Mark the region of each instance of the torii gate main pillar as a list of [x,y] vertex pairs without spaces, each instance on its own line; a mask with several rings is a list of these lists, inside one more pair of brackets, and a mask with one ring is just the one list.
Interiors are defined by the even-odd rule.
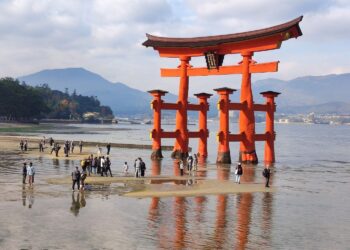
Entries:
[[177,130],[180,136],[176,137],[174,148],[172,155],[173,158],[180,158],[187,157],[188,153],[189,136],[188,135],[187,123],[188,97],[189,81],[187,73],[187,70],[189,66],[190,57],[185,56],[181,56],[180,59],[181,64],[180,65],[180,81],[179,88],[178,105],[178,109],[176,113],[176,132]]
[[240,111],[239,118],[239,126],[240,134],[245,134],[244,139],[240,143],[239,160],[240,162],[256,164],[258,163],[258,160],[255,149],[255,142],[254,138],[255,134],[255,120],[253,104],[254,105],[252,90],[251,85],[251,74],[249,71],[249,67],[252,62],[252,58],[253,52],[244,52],[240,54],[243,56],[242,65],[242,76],[241,91],[240,102],[245,104],[243,110]]

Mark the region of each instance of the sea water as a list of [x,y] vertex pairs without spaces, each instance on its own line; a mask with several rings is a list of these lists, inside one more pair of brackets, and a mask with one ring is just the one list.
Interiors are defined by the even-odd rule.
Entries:
[[[0,249],[177,249],[348,249],[350,245],[350,194],[350,126],[340,126],[297,124],[276,124],[276,161],[272,177],[272,185],[277,188],[275,193],[249,193],[226,195],[212,195],[193,197],[146,198],[140,199],[124,197],[114,190],[124,187],[107,186],[97,190],[80,193],[71,191],[69,185],[55,185],[46,183],[48,178],[69,176],[73,169],[80,162],[72,160],[61,160],[38,157],[29,158],[0,148]],[[62,139],[104,142],[150,144],[149,135],[150,125],[76,125],[85,132],[78,132],[70,126],[66,126],[65,132],[48,131],[31,135]],[[216,167],[215,163],[217,150],[216,138],[217,122],[209,123],[210,136],[208,145],[209,155],[207,164],[209,169],[204,176],[213,179],[219,178],[234,179],[234,164],[238,157],[238,143],[230,143],[233,162],[231,169]],[[150,151],[129,149],[111,148],[112,171],[117,175],[122,175],[124,161],[128,161],[130,166],[136,157],[142,157],[147,163],[147,175],[151,174],[154,164],[149,159]],[[33,190],[21,184],[22,164],[24,160],[32,160],[36,169],[35,183]],[[262,173],[263,163],[246,169],[242,178],[242,183],[263,183]],[[174,171],[169,152],[163,151],[165,157],[161,162],[161,175],[172,175]],[[256,146],[259,160],[263,160],[263,142],[257,142]],[[195,153],[197,148],[197,140],[191,139],[190,145]],[[264,131],[264,124],[257,124],[256,129],[259,134]],[[231,124],[231,133],[238,133],[237,124]],[[163,140],[163,145],[172,145],[173,140]],[[164,126],[164,130],[171,130],[174,126]],[[189,130],[196,130],[196,126],[190,126]]]

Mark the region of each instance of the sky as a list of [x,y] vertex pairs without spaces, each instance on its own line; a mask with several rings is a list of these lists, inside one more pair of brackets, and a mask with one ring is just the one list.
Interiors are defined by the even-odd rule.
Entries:
[[[162,36],[175,37],[192,37],[236,33],[268,27],[283,23],[302,15],[304,19],[300,24],[303,36],[285,41],[279,50],[261,52],[254,55],[254,59],[259,62],[280,61],[279,72],[258,74],[253,75],[253,81],[272,77],[287,80],[307,75],[321,75],[346,73],[350,72],[350,52],[348,48],[350,40],[350,0],[247,0],[243,1],[231,0],[169,0],[0,0],[0,76],[18,77],[46,69],[81,67],[96,73],[113,82],[121,82],[131,87],[143,90],[161,89],[177,93],[179,78],[160,78],[160,68],[168,68],[177,67],[179,63],[178,59],[160,58],[156,50],[141,45],[146,39],[146,33]],[[240,87],[240,76],[190,77],[190,94],[203,91],[210,92],[215,88],[225,86],[235,88]],[[225,57],[224,65],[237,64],[241,59],[237,54]],[[191,59],[191,65],[205,67],[205,59],[202,57]]]

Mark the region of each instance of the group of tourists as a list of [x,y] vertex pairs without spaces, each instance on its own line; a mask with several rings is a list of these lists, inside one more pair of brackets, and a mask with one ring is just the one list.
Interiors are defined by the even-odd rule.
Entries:
[[26,139],[22,139],[20,142],[20,150],[23,152],[28,150],[28,141]]
[[[83,150],[83,141],[76,142],[73,140],[69,141],[67,139],[64,143],[63,147],[64,151],[64,155],[69,158],[69,154],[75,153],[74,152],[75,145],[79,147],[79,153],[81,154]],[[48,140],[49,145],[50,149],[50,153],[51,155],[54,151],[56,156],[57,158],[61,147],[62,146],[51,137]],[[21,152],[28,151],[28,140],[23,138],[20,142],[20,148]],[[43,139],[39,141],[38,146],[39,152],[44,152],[45,147],[47,141],[45,137]],[[107,149],[109,155],[110,148],[110,144],[111,143],[107,144]]]
[[106,157],[104,156],[96,156],[94,157],[92,153],[89,157],[81,161],[81,167],[87,171],[88,177],[92,174],[98,174],[102,176],[106,176],[107,177],[109,173],[112,178],[113,174],[112,176],[111,165],[111,161],[108,155]]
[[78,190],[84,190],[85,186],[85,180],[87,176],[91,176],[92,174],[97,175],[108,177],[108,173],[111,177],[113,177],[111,169],[111,161],[108,155],[106,157],[104,156],[96,156],[94,157],[92,153],[88,158],[84,159],[80,162],[81,170],[80,172],[78,165],[76,168],[71,174],[72,180],[72,188],[73,192],[75,190],[75,186],[77,186]]
[[23,179],[22,183],[25,184],[26,184],[27,177],[28,175],[28,182],[30,187],[32,187],[34,182],[35,170],[34,166],[33,165],[31,161],[28,166],[26,162],[24,162],[23,165],[22,171]]
[[[239,184],[240,184],[240,180],[242,175],[243,175],[243,171],[242,164],[239,162],[236,167],[235,170],[235,176],[236,174],[235,182]],[[262,174],[265,179],[265,187],[269,187],[269,182],[271,174],[271,171],[269,167],[267,166],[265,166],[263,172],[262,170]]]
[[187,168],[188,175],[189,173],[190,175],[192,171],[197,171],[198,163],[198,158],[197,154],[195,154],[192,156],[191,152],[186,159],[181,159],[179,162],[180,175],[183,176],[184,174],[184,170],[186,166]]
[[[64,153],[65,157],[69,157],[70,152],[73,155],[76,142],[73,140],[70,141],[66,140],[63,145]],[[58,154],[61,148],[60,144],[56,142],[51,137],[49,140],[51,149],[51,153],[49,154],[52,154],[52,152],[55,152],[56,157],[58,157]],[[79,147],[79,152],[81,155],[83,148],[83,141],[80,140],[78,144],[77,144]]]
[[[135,177],[138,178],[143,177],[145,176],[146,166],[145,162],[143,161],[141,157],[139,157],[135,159],[134,163]],[[126,161],[124,165],[124,169],[125,171],[125,168],[127,173],[128,166]]]

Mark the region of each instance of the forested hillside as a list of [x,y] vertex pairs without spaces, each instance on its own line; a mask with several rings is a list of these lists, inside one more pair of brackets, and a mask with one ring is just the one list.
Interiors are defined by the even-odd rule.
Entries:
[[2,78],[0,81],[0,115],[3,119],[18,120],[22,120],[38,118],[67,119],[82,119],[84,114],[93,112],[98,116],[102,118],[112,118],[113,114],[111,110],[108,106],[101,106],[100,101],[95,97],[91,97],[79,95],[74,91],[72,94],[62,92],[57,90],[51,90],[48,85],[35,86],[35,87],[27,85],[24,82],[20,83],[19,81],[12,78]]

